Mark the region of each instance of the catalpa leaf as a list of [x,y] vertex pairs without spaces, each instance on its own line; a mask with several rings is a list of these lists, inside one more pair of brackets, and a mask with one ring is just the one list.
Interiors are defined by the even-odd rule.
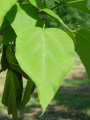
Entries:
[[15,73],[11,70],[8,70],[7,73],[5,84],[4,90],[2,98],[2,102],[6,107],[7,105],[8,111],[9,112],[7,113],[12,114],[14,120],[17,120],[17,105],[18,101],[17,96],[21,89],[20,87],[20,83],[18,78]]
[[78,9],[86,13],[90,14],[90,10],[87,6],[85,2],[87,1],[85,0],[64,0],[66,1],[62,0],[63,1],[59,0],[55,0],[56,2],[61,3],[61,2],[66,5],[70,7]]
[[54,18],[58,20],[62,25],[68,29],[68,28],[64,23],[62,19],[55,13],[53,11],[46,7],[46,5],[44,5],[41,1],[37,0],[29,0],[31,4],[42,11],[43,11]]
[[41,105],[43,109],[44,112],[47,106],[50,102],[59,88],[61,84],[65,77],[72,67],[72,66],[74,62],[74,47],[72,39],[63,31],[59,29],[55,28],[47,28],[47,29],[36,27],[29,28],[31,29],[26,29],[23,34],[22,29],[21,32],[17,33],[16,46],[16,57],[20,65],[20,66],[34,82],[36,85],[40,102]]
[[30,101],[31,94],[32,94],[35,88],[35,85],[33,81],[29,78],[27,82],[25,90],[21,104],[19,105],[19,109],[21,109],[25,108],[26,104]]
[[[38,10],[30,4],[24,4],[18,5],[17,3],[17,12],[14,20],[11,25],[12,25],[12,26],[14,29],[16,33],[18,33],[22,31],[22,32],[26,31],[24,30],[27,29],[31,27],[35,26],[36,23],[38,18]],[[9,21],[9,18],[10,14],[7,16],[7,17]]]
[[90,10],[87,6],[85,2],[87,0],[67,0],[69,1],[65,4],[67,5],[74,8],[81,10],[86,13],[90,14]]
[[17,1],[18,0],[0,0],[0,27],[3,21],[4,17],[6,14]]
[[76,40],[76,47],[75,45],[76,51],[78,54],[85,67],[89,77],[90,77],[90,53],[89,55],[90,47],[90,31],[83,29],[80,30],[76,32],[74,32]]
[[64,26],[67,31],[67,33],[73,40],[74,42],[74,36],[72,30],[70,29],[69,28],[58,15],[48,8],[46,7],[47,6],[40,1],[38,0],[29,0],[32,5],[39,9],[39,10],[44,12],[51,16],[57,20]]
[[2,32],[3,30],[3,43],[5,46],[9,44],[11,42],[15,42],[16,36],[15,32],[14,31],[11,26],[11,25],[6,26],[8,27],[3,28]]

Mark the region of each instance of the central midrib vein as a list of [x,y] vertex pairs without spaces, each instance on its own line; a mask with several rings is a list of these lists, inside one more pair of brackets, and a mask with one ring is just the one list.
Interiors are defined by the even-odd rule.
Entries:
[[[45,53],[46,55],[45,50],[46,49],[45,42],[45,31],[43,29],[43,40],[42,38],[43,42],[43,52],[42,57],[43,55],[42,65],[43,77],[42,75],[43,79],[42,85],[43,84],[44,85],[45,80],[46,76],[45,71],[46,73],[45,62]],[[44,86],[43,87],[44,89]]]

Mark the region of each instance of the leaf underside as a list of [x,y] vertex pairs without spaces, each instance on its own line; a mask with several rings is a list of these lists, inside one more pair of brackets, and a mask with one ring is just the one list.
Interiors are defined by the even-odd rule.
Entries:
[[80,30],[76,32],[75,31],[76,44],[75,48],[77,53],[78,53],[79,56],[85,67],[89,77],[90,77],[90,52],[89,54],[90,48],[90,31],[83,29]]
[[[85,0],[67,0],[63,2],[65,3],[64,4],[68,6],[73,8],[78,9],[86,13],[90,14],[90,10],[87,6],[85,2],[87,1]],[[59,3],[62,1],[60,0],[54,0]]]
[[[16,48],[16,57],[21,67],[34,82],[36,85],[41,106],[43,107],[43,112],[47,106],[50,102],[53,97],[64,79],[67,73],[68,73],[72,66],[73,65],[74,51],[73,41],[71,39],[66,33],[61,30],[53,28],[45,29],[45,30],[41,28],[35,27],[31,28],[25,31],[24,30],[24,35],[21,31],[21,35],[19,32],[19,34],[17,33]],[[48,96],[47,94],[48,92]]]

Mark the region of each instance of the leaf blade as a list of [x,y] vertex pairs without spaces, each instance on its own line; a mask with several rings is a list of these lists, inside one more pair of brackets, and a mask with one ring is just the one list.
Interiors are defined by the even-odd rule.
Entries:
[[85,67],[89,77],[90,77],[90,64],[89,66],[90,60],[90,56],[88,51],[90,51],[90,40],[89,42],[90,38],[90,31],[83,29],[80,30],[76,32],[74,32],[76,41],[76,46],[75,47],[76,51],[79,56]]
[[7,1],[5,0],[1,0],[0,3],[0,27],[3,21],[4,17],[6,14],[17,1],[18,0],[10,0],[12,1],[8,0]]
[[[73,8],[78,9],[86,13],[90,14],[90,10],[87,6],[85,2],[87,1],[84,0],[66,0],[68,1],[64,1],[63,5],[64,4],[68,6]],[[60,0],[54,0],[58,3],[60,3]]]
[[[65,76],[69,71],[71,68],[73,64],[74,52],[73,54],[74,48],[73,43],[70,37],[65,33],[61,30],[57,29],[47,29],[43,30],[42,28],[34,27],[31,29],[25,31],[23,36],[23,34],[18,34],[16,45],[16,57],[21,67],[34,82],[36,85],[38,92],[39,99],[44,111],[51,100],[55,94],[62,82]],[[47,97],[48,90],[50,93]],[[70,62],[68,64],[67,60],[67,58]],[[62,64],[66,65],[63,68]],[[26,41],[23,45],[24,40],[26,40]],[[57,82],[57,83],[55,82],[56,80]],[[27,56],[30,55],[29,57]],[[27,62],[27,67],[26,65]],[[53,38],[52,36],[53,34]],[[60,38],[60,42],[59,40]],[[70,45],[69,43],[70,41]],[[69,58],[68,56],[69,54]],[[60,37],[61,36],[63,37]],[[19,47],[20,46],[22,47]]]
[[43,11],[54,18],[58,20],[64,27],[68,29],[68,28],[63,21],[58,15],[48,8],[47,9],[46,5],[43,4],[39,1],[35,0],[31,1],[33,0],[29,0],[32,5],[39,9]]
[[66,3],[67,6],[75,8],[80,10],[86,13],[90,14],[90,10],[87,6],[85,2],[85,0],[76,0],[78,1],[74,0],[70,0],[72,1]]
[[12,25],[12,26],[16,33],[19,33],[20,31],[24,32],[26,30],[24,29],[29,29],[30,27],[31,25],[31,27],[35,26],[36,23],[38,18],[38,10],[30,4],[26,4],[18,5],[17,3],[17,12],[14,20],[11,25]]

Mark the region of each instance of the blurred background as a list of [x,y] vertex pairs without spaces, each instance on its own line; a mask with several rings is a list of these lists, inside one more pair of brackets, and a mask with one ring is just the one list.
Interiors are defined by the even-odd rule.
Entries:
[[[71,71],[65,79],[63,83],[52,101],[51,102],[46,111],[42,117],[39,117],[41,113],[41,108],[38,99],[36,90],[34,93],[31,97],[31,99],[29,103],[27,105],[25,109],[21,112],[18,114],[20,115],[19,120],[90,120],[90,80],[87,75],[86,72],[86,71],[77,54],[75,52],[75,64],[72,69]],[[81,28],[88,29],[90,30],[90,15],[88,14],[83,13],[83,12],[63,5],[54,10],[63,20],[72,30],[77,30]],[[63,26],[58,22],[54,19],[48,16],[47,17],[46,22],[46,26],[49,27],[55,27],[62,28],[63,30]],[[0,103],[0,120],[10,120],[12,116],[8,116],[7,113],[5,106],[3,106],[1,102]],[[5,79],[5,73],[7,72],[4,72],[0,74],[0,100],[1,101],[3,90]],[[52,0],[48,0],[48,5],[51,9],[54,5],[54,1]],[[3,37],[0,33],[0,56],[1,58],[2,46],[2,37]],[[88,0],[87,3],[88,7],[90,7],[90,0]],[[24,78],[24,88],[26,84],[26,81]],[[47,94],[48,96],[48,93]]]

